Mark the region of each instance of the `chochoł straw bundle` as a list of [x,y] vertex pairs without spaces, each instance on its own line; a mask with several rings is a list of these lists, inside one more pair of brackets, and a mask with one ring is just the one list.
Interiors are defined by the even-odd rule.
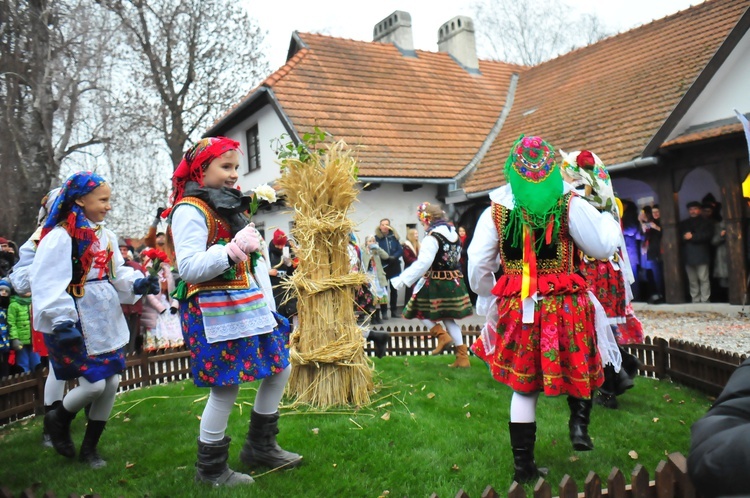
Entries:
[[278,183],[294,216],[294,226],[291,233],[296,242],[299,264],[292,277],[287,282],[287,291],[297,294],[298,326],[293,332],[290,341],[290,354],[293,368],[286,392],[295,398],[295,402],[322,408],[339,405],[363,406],[369,404],[373,387],[371,362],[364,353],[364,341],[354,313],[354,294],[356,289],[367,281],[363,273],[351,274],[348,250],[349,234],[355,224],[346,216],[357,196],[356,179],[357,161],[343,141],[329,146],[326,151],[310,155],[306,161],[285,159],[281,178]]

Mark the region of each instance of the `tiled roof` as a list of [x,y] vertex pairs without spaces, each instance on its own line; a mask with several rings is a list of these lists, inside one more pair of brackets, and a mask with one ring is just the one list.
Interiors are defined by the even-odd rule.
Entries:
[[583,148],[596,152],[606,164],[617,164],[638,158],[722,43],[750,4],[750,0],[709,0],[696,6],[528,69],[521,74],[512,110],[500,133],[478,167],[463,185],[467,193],[483,192],[503,184],[502,169],[512,142],[522,133],[541,135],[557,147],[568,151]]
[[270,87],[299,134],[311,131],[316,126],[353,146],[359,145],[360,177],[452,178],[473,159],[502,111],[512,73],[525,69],[515,65],[489,61],[480,62],[480,75],[471,74],[462,68],[447,54],[416,50],[417,57],[404,56],[393,44],[356,41],[314,34],[298,34],[306,46],[288,64],[268,78],[264,84]]
[[699,131],[685,133],[674,138],[662,144],[662,147],[666,148],[704,140],[708,139],[736,133],[741,133],[743,129],[742,123],[738,122],[719,126],[713,127]]

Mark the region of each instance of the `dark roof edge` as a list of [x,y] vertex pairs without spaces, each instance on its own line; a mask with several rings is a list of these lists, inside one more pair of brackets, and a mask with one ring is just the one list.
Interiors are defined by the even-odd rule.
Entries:
[[300,36],[298,31],[294,30],[292,34],[286,60],[288,62],[297,52],[303,48],[309,48],[309,46],[304,42]]
[[519,78],[519,73],[514,72],[511,76],[511,80],[507,90],[507,94],[504,106],[498,118],[477,152],[470,162],[454,177],[454,181],[458,183],[467,175],[476,168],[492,145],[499,134],[512,108]]
[[454,180],[450,177],[442,178],[426,177],[422,178],[418,177],[385,177],[381,176],[377,177],[371,176],[359,176],[358,181],[365,183],[386,183],[409,184],[437,184],[441,185],[446,184],[451,184]]
[[[290,137],[298,144],[300,139],[288,115],[286,114],[272,89],[267,87],[260,87],[251,95],[243,101],[240,105],[205,132],[204,137],[223,135],[230,128],[236,125],[265,105],[271,105]],[[248,115],[244,111],[252,111]]]
[[685,115],[695,101],[734,49],[750,27],[750,6],[740,18],[737,23],[684,95],[641,153],[642,157],[653,156],[677,124]]

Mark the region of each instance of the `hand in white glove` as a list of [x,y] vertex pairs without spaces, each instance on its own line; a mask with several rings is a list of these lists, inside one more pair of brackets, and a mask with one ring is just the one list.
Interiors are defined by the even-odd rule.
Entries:
[[230,242],[224,246],[227,254],[233,263],[238,263],[243,261],[247,261],[248,258],[246,253],[234,242]]
[[258,232],[255,228],[254,224],[251,223],[236,234],[232,242],[233,242],[246,254],[250,254],[257,251],[260,247],[260,241]]

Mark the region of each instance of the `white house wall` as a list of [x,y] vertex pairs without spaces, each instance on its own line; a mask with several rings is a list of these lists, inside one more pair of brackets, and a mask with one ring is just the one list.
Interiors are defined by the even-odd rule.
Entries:
[[[274,182],[280,176],[280,168],[278,164],[275,149],[278,140],[283,134],[287,134],[286,130],[278,116],[270,105],[266,105],[257,112],[246,119],[233,128],[225,135],[241,143],[243,153],[240,160],[240,175],[238,183],[244,193],[262,184]],[[248,152],[246,131],[257,124],[258,129],[260,152],[260,168],[248,174]],[[289,142],[289,138],[285,137],[281,143]]]
[[750,112],[750,59],[750,30],[743,37],[730,55],[717,72],[667,139],[670,140],[678,136],[692,126],[735,117],[733,109],[737,109],[744,113]]

